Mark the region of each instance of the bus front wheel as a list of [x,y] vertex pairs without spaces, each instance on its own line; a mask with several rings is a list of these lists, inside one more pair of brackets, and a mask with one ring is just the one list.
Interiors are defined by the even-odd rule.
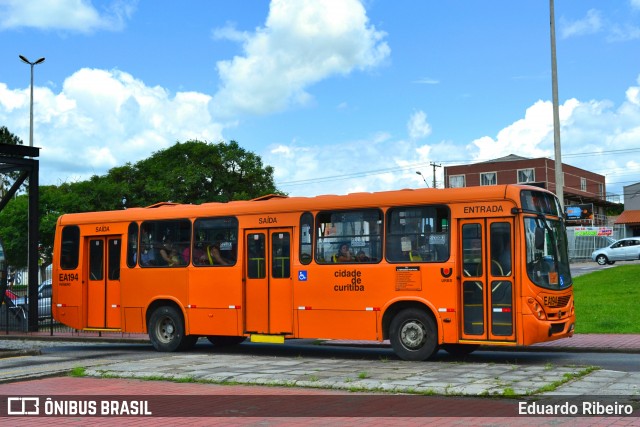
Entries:
[[183,318],[176,308],[169,306],[161,306],[154,311],[150,317],[148,325],[149,337],[153,346],[157,351],[166,352],[171,352],[186,349],[191,343],[195,344],[195,340],[190,337],[185,335],[185,330]]
[[414,308],[409,308],[401,311],[394,317],[390,325],[389,337],[393,350],[398,356],[404,360],[415,361],[421,361],[426,360],[433,356],[437,351],[437,328],[432,318],[422,310]]

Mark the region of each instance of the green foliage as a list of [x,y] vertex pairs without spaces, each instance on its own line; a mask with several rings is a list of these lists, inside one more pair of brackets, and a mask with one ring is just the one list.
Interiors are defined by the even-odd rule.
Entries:
[[602,333],[635,334],[640,333],[640,311],[637,306],[640,299],[640,284],[637,279],[640,275],[640,264],[630,264],[602,270],[574,278],[574,293],[576,309],[576,333]]
[[[2,195],[10,188],[13,183],[19,176],[20,172],[16,171],[5,173],[0,173],[0,195]],[[23,145],[23,141],[18,137],[12,134],[5,126],[0,126],[0,143],[4,144],[13,145]]]
[[[0,235],[4,241],[7,259],[10,265],[20,268],[25,267],[27,262],[28,240],[28,224],[27,220],[28,204],[28,195],[22,194],[10,201],[0,213]],[[44,266],[50,263],[56,222],[60,213],[56,196],[57,190],[55,186],[40,186],[40,193],[39,207],[40,217],[39,229],[40,239],[40,256]]]
[[130,206],[143,206],[163,201],[198,204],[206,202],[225,202],[233,200],[245,200],[271,193],[277,193],[273,178],[273,168],[262,164],[260,157],[243,149],[235,142],[211,144],[198,141],[190,141],[183,143],[178,143],[167,149],[155,153],[150,157],[133,165],[128,164],[110,171],[108,177],[111,181],[127,191],[125,195]]
[[[93,176],[89,180],[55,186],[41,186],[39,207],[40,215],[40,237],[41,257],[44,267],[51,262],[55,226],[58,216],[66,213],[123,209],[122,202],[123,197],[127,199],[126,207],[146,206],[165,201],[198,204],[206,202],[221,202],[250,199],[273,193],[283,194],[275,188],[272,167],[263,165],[260,157],[240,147],[237,142],[211,144],[198,141],[188,141],[154,153],[151,157],[135,163],[113,168],[105,176]],[[28,195],[20,195],[11,201],[0,213],[0,235],[3,239],[9,263],[18,268],[26,266],[27,256],[27,227]]]

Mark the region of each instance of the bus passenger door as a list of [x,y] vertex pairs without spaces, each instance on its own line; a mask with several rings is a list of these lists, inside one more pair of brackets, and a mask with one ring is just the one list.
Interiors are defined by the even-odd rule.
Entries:
[[291,334],[293,329],[292,284],[290,262],[292,229],[266,229],[264,230],[245,230],[246,255],[245,260],[245,332],[267,334]]
[[462,312],[461,336],[463,340],[510,341],[515,340],[514,317],[514,304],[513,241],[513,218],[492,218],[461,221],[459,237],[460,257],[462,261],[460,265]]
[[89,237],[88,242],[89,252],[88,256],[87,301],[86,307],[87,324],[88,328],[121,328],[120,305],[120,269],[121,241],[120,237]]

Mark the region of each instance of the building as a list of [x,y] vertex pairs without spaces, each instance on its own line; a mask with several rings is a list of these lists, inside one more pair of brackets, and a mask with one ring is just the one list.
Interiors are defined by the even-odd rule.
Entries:
[[[511,154],[504,157],[480,163],[444,167],[445,187],[462,187],[505,184],[524,184],[537,186],[556,193],[555,172],[555,161],[548,158],[527,158]],[[562,168],[564,178],[563,199],[568,225],[607,226],[606,208],[618,205],[607,200],[605,176],[572,166],[563,163]]]
[[640,236],[640,183],[636,183],[628,186],[623,187],[625,209],[620,216],[616,219],[615,224],[624,227],[624,236],[629,237],[635,237]]

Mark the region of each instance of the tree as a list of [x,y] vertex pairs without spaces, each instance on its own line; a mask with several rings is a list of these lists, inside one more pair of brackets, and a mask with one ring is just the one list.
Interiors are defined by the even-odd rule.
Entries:
[[[20,172],[11,172],[7,173],[0,173],[0,196],[1,198],[10,187],[17,177]],[[13,145],[23,145],[23,141],[18,137],[12,134],[5,126],[0,126],[0,143],[4,144]]]
[[129,205],[140,206],[148,205],[162,201],[197,204],[207,202],[224,202],[234,200],[245,200],[271,193],[280,193],[275,186],[272,166],[264,166],[259,156],[240,147],[237,142],[211,144],[199,141],[189,141],[184,143],[179,142],[167,149],[156,152],[147,159],[110,170],[108,177],[122,189],[127,189],[126,197]]
[[[44,269],[51,261],[56,221],[60,215],[66,213],[123,209],[122,200],[126,196],[128,206],[146,206],[163,201],[198,204],[213,201],[221,202],[250,199],[272,193],[283,194],[275,188],[272,167],[263,165],[259,156],[240,147],[237,142],[212,144],[198,141],[188,141],[154,153],[151,157],[135,163],[113,168],[104,176],[93,176],[89,180],[55,186],[41,186],[39,207],[40,217],[40,257]],[[0,234],[3,238],[8,261],[13,266],[20,268],[26,266],[27,256],[27,225],[28,196],[20,195],[10,202],[0,214]]]

